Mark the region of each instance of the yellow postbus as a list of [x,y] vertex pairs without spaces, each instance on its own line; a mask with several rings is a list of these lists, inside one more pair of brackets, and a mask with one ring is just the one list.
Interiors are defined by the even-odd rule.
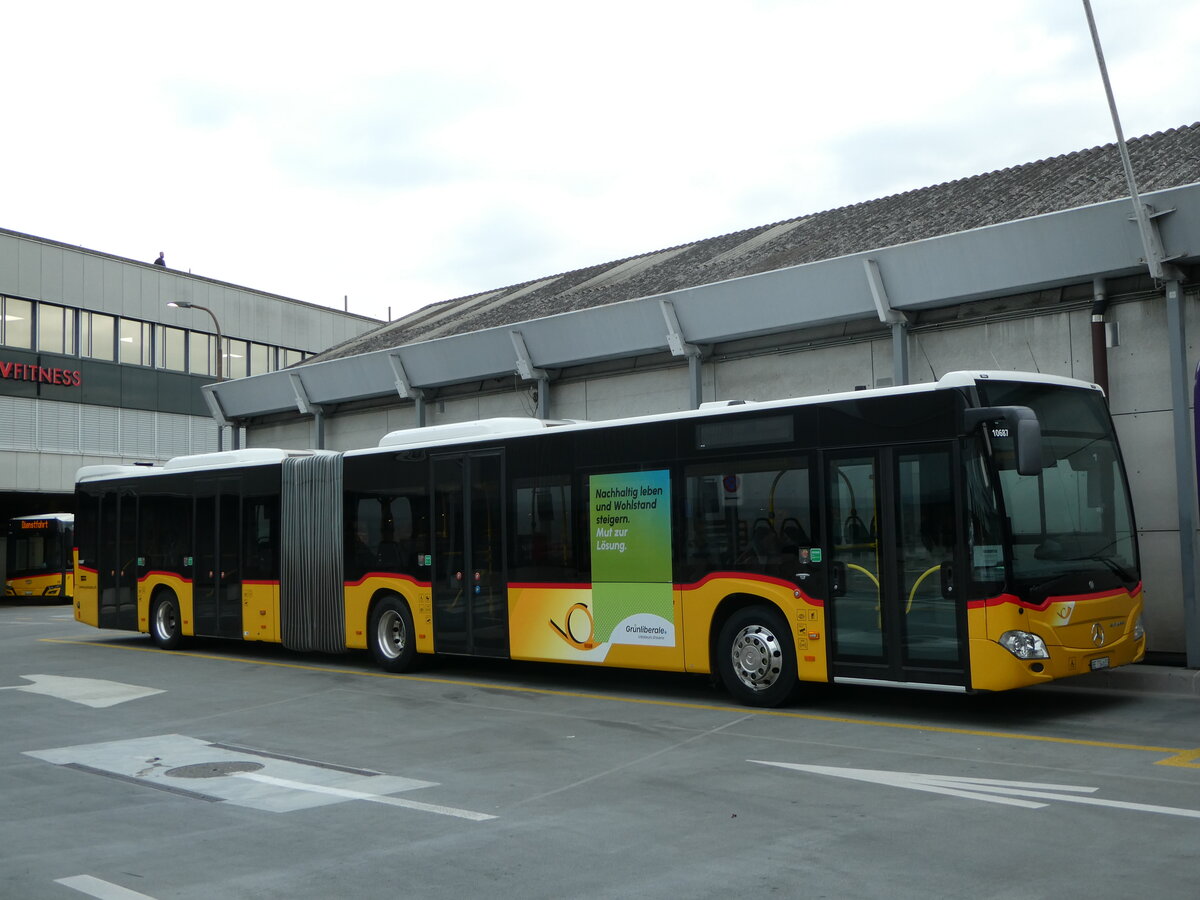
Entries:
[[179,458],[158,467],[88,467],[77,475],[77,619],[96,626],[145,632],[166,649],[193,635],[276,642],[301,651],[367,650],[388,671],[405,672],[434,655],[472,655],[696,673],[716,678],[743,704],[778,706],[806,682],[860,683],[965,692],[1005,690],[1138,661],[1145,653],[1137,540],[1127,481],[1105,399],[1098,387],[1070,379],[1021,373],[957,372],[927,384],[781,401],[709,404],[695,410],[596,423],[503,419],[394,431],[372,448],[342,452],[253,449]]
[[8,598],[34,598],[63,603],[71,602],[74,595],[74,570],[72,562],[74,519],[72,514],[50,514],[12,518],[7,524],[6,545],[6,576],[5,593]]

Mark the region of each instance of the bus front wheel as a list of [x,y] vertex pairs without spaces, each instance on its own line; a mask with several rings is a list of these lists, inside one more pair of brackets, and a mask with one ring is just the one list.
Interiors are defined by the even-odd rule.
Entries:
[[369,648],[374,659],[379,666],[389,672],[404,672],[413,668],[417,660],[414,623],[408,604],[399,596],[389,596],[380,600],[372,610],[369,625]]
[[178,601],[173,595],[167,595],[160,598],[155,602],[151,616],[151,632],[154,642],[160,649],[171,650],[178,647],[182,639],[181,619]]
[[797,684],[797,665],[792,635],[783,616],[773,609],[763,606],[753,606],[738,610],[726,621],[719,633],[717,649],[717,667],[720,678],[729,693],[742,704],[761,707],[777,707],[791,698]]

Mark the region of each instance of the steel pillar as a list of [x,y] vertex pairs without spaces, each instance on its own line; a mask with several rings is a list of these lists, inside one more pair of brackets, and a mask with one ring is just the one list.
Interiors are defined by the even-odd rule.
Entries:
[[1178,279],[1166,282],[1167,326],[1170,362],[1175,468],[1178,488],[1177,497],[1180,560],[1185,637],[1186,663],[1189,668],[1200,668],[1200,617],[1197,610],[1197,579],[1195,541],[1196,479],[1192,443],[1193,426],[1189,416],[1189,389],[1184,325],[1182,284]]

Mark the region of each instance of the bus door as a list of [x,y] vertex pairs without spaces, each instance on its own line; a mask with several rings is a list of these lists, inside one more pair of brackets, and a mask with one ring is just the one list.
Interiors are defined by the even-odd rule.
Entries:
[[955,474],[958,461],[955,447],[950,442],[927,445],[842,452],[826,456],[826,533],[828,537],[830,664],[834,680],[946,685],[949,690],[966,686],[966,610],[958,595],[964,582],[961,502]]
[[137,535],[137,498],[126,492],[107,491],[99,497],[100,510],[97,547],[98,617],[99,627],[137,631],[137,586],[138,574],[136,541]]
[[436,651],[442,652],[494,656],[508,655],[507,585],[504,562],[503,457],[500,450],[440,456],[433,458],[433,557],[432,582],[433,630]]
[[193,572],[193,611],[195,635],[242,638],[242,578],[240,554],[240,483],[238,478],[199,479],[196,486],[195,507],[195,556]]

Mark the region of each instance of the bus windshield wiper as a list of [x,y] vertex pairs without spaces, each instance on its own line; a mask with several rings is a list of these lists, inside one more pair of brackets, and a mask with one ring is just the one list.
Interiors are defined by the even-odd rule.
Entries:
[[1079,557],[1073,558],[1068,561],[1094,561],[1099,562],[1107,568],[1123,582],[1131,582],[1135,580],[1134,575],[1114,560],[1110,558],[1094,555],[1095,556]]
[[1077,576],[1078,573],[1070,572],[1066,572],[1055,576],[1051,578],[1028,587],[1027,591],[1030,595],[1042,593],[1048,595],[1051,587],[1068,578]]

